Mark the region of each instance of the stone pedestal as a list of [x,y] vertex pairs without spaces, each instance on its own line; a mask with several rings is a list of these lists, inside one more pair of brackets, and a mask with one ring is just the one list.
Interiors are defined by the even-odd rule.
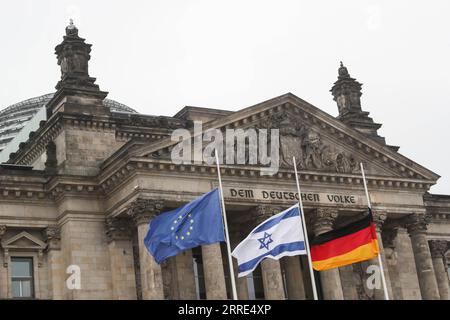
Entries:
[[[342,287],[340,278],[339,269],[335,268],[330,270],[320,271],[320,275],[322,287],[323,299],[328,300],[342,300],[344,299]],[[338,211],[334,209],[328,209],[319,208],[317,211],[316,220],[314,224],[314,234],[317,236],[324,233],[332,230],[334,221],[338,216]]]
[[305,288],[300,260],[300,256],[293,256],[291,257],[284,257],[280,260],[282,264],[286,278],[287,294],[289,300],[305,300],[306,298],[305,292]]
[[408,217],[407,222],[408,233],[409,233],[413,250],[422,298],[425,300],[436,300],[440,299],[438,286],[437,283],[427,239],[426,234],[428,219],[424,214],[415,214]]
[[164,299],[163,285],[161,268],[150,254],[144,244],[144,239],[148,231],[148,226],[151,219],[155,216],[160,213],[164,203],[160,200],[137,199],[131,205],[129,213],[132,217],[135,223],[137,230],[139,251],[140,273],[142,297],[143,300]]
[[433,240],[429,242],[430,248],[435,274],[441,300],[450,300],[449,291],[449,279],[446,270],[445,258],[445,254],[448,248],[448,244],[446,240]]
[[206,245],[202,246],[202,254],[204,274],[205,282],[205,286],[207,299],[212,300],[223,300],[227,299],[227,293],[224,272],[224,264],[222,258],[220,243],[213,243],[215,244]]

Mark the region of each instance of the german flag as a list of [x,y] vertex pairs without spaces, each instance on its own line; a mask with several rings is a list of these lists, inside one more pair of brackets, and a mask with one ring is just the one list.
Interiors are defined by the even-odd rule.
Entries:
[[311,256],[313,268],[319,271],[326,270],[359,262],[371,259],[375,257],[379,254],[379,250],[375,227],[373,221],[371,210],[369,208],[369,214],[363,218],[347,225],[339,229],[333,230],[320,235],[314,238],[311,243]]

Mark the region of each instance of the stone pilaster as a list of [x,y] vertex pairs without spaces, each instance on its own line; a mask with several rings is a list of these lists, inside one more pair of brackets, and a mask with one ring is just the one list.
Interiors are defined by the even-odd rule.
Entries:
[[111,264],[111,270],[113,290],[113,299],[118,300],[133,300],[137,299],[137,295],[136,286],[132,244],[131,235],[131,225],[127,219],[109,218],[106,221],[106,233]]
[[160,213],[163,207],[163,201],[161,200],[142,199],[138,198],[130,205],[129,214],[133,219],[137,229],[138,237],[139,256],[142,299],[147,300],[160,299],[160,300],[164,298],[162,274],[161,268],[147,250],[144,244],[144,239],[148,231],[148,226],[151,219]]
[[202,256],[204,273],[206,294],[208,300],[223,300],[227,299],[227,294],[224,271],[224,264],[222,258],[220,243],[215,243],[211,244],[202,246]]
[[410,236],[413,250],[422,298],[425,300],[438,300],[440,299],[438,286],[435,275],[430,251],[426,235],[428,220],[428,216],[421,214],[411,214],[406,220],[408,232]]
[[59,300],[64,299],[65,272],[65,266],[63,256],[61,252],[61,231],[59,227],[55,225],[47,227],[44,231],[44,235],[46,239],[47,247],[47,253],[49,289],[49,297],[54,300]]
[[446,270],[445,258],[445,254],[448,248],[449,248],[447,240],[430,240],[429,243],[433,265],[434,269],[439,290],[440,298],[442,300],[450,300],[449,291],[449,279]]
[[[261,261],[261,268],[265,299],[272,300],[281,300],[285,299],[284,287],[280,262],[269,258],[266,258]],[[271,206],[265,205],[260,205],[255,208],[251,214],[253,222],[255,226],[259,224],[273,215],[282,211],[282,209],[278,207]]]
[[[340,278],[339,269],[335,268],[330,270],[320,271],[320,275],[322,287],[323,299],[328,300],[342,300],[344,299],[342,287]],[[333,225],[335,221],[338,216],[338,210],[329,208],[318,208],[316,213],[316,217],[314,225],[314,234],[317,236],[333,229]]]

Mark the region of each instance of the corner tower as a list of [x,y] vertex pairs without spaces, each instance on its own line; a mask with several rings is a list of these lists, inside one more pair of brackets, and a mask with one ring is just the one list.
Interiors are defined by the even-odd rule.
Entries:
[[350,76],[347,68],[340,61],[340,66],[338,70],[338,79],[330,90],[337,104],[339,112],[337,119],[366,135],[384,144],[386,140],[378,135],[377,131],[382,125],[374,122],[372,118],[369,116],[369,112],[363,111],[361,107],[362,84]]
[[61,78],[56,87],[57,91],[47,106],[48,119],[53,114],[60,112],[67,112],[81,114],[107,114],[108,108],[104,107],[103,102],[108,93],[100,90],[98,84],[95,84],[96,79],[89,76],[88,67],[92,45],[85,43],[85,39],[79,37],[77,28],[71,19],[69,24],[66,28],[62,43],[56,46],[55,52],[61,71]]

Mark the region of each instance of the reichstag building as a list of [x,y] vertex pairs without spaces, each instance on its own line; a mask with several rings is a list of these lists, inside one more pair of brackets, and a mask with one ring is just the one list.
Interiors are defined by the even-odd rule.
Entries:
[[[361,106],[362,86],[341,63],[331,92],[340,113],[335,117],[289,93],[235,112],[197,107],[185,107],[172,117],[144,115],[121,103],[109,100],[88,72],[91,48],[79,34],[75,26],[71,23],[55,51],[61,75],[55,92],[14,104],[0,112],[0,299],[24,298],[45,299],[230,299],[231,293],[226,244],[218,243],[188,250],[158,265],[150,256],[143,242],[150,220],[162,212],[178,207],[218,186],[216,166],[202,163],[174,164],[169,156],[175,144],[170,135],[176,128],[192,129],[194,120],[204,121],[203,129],[279,128],[280,170],[272,176],[262,175],[258,165],[223,165],[221,169],[232,249],[260,222],[296,203],[297,192],[292,157],[297,157],[307,228],[311,237],[337,228],[368,211],[359,163],[364,162],[389,295],[393,299],[449,299],[450,196],[430,194],[430,187],[437,183],[439,175],[402,155],[397,146],[390,145],[377,133],[380,127]],[[278,261],[267,259],[249,276],[236,279],[239,299],[313,299],[306,256],[285,257]],[[367,268],[375,260],[315,273],[320,299],[349,300],[384,299],[383,289],[369,286]],[[77,274],[80,280],[67,281]]]

